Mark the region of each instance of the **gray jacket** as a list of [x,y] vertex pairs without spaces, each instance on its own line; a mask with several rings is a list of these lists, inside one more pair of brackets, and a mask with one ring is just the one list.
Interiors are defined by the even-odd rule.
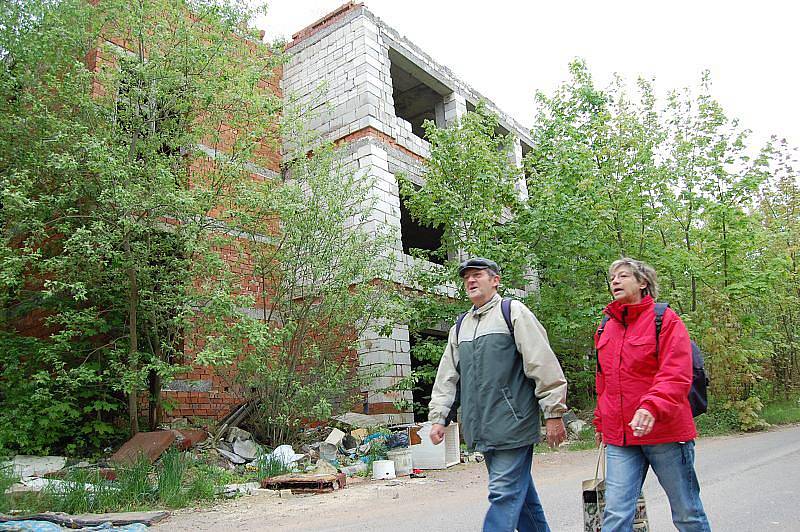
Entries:
[[539,407],[547,418],[561,417],[566,410],[566,381],[559,363],[549,344],[546,332],[530,310],[522,303],[513,300],[511,307],[511,319],[515,329],[513,338],[502,315],[499,295],[495,294],[491,300],[479,308],[472,308],[466,315],[461,326],[458,339],[455,338],[455,326],[451,328],[447,345],[439,365],[429,407],[429,421],[444,424],[456,398],[456,392],[460,382],[461,426],[468,448],[483,451],[515,448],[535,443],[539,438]]

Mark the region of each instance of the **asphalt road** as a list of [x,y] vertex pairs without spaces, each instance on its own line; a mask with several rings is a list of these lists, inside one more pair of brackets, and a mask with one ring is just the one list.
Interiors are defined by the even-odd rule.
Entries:
[[[364,482],[332,494],[278,500],[262,495],[242,498],[207,510],[181,511],[155,528],[160,530],[189,531],[265,530],[418,532],[479,530],[487,507],[486,472],[483,464],[463,464],[442,472],[431,472],[425,480],[402,479],[396,482]],[[704,503],[714,530],[739,532],[800,531],[800,425],[761,433],[698,440],[696,464]],[[582,513],[580,497],[581,480],[593,476],[596,456],[594,451],[549,453],[537,456],[533,468],[534,478],[553,531],[582,531]],[[673,530],[666,497],[651,472],[644,488],[652,532]]]

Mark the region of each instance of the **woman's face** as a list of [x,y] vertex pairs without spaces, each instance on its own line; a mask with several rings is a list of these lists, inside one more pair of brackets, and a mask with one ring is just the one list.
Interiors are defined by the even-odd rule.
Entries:
[[628,266],[623,265],[613,271],[610,278],[610,284],[613,296],[616,301],[627,304],[635,304],[642,300],[642,291],[648,284],[643,281],[638,281]]

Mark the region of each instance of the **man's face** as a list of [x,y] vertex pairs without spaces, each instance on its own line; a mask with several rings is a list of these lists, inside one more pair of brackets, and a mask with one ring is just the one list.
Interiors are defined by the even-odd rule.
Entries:
[[496,292],[498,287],[500,278],[488,269],[478,269],[468,268],[464,273],[463,278],[464,286],[468,296],[474,305],[478,307],[490,300]]

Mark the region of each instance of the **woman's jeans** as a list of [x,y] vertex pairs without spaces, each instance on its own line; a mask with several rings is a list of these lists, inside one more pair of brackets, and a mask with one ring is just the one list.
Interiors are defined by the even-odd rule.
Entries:
[[602,528],[603,532],[631,532],[636,503],[649,466],[653,469],[669,500],[674,525],[680,532],[710,531],[710,527],[700,499],[700,490],[694,467],[694,440],[683,443],[669,443],[653,445],[629,446],[622,447],[607,444],[606,505]]
[[486,515],[483,526],[483,532],[512,532],[516,529],[522,532],[549,532],[550,528],[547,523],[542,506],[532,480],[531,474],[533,450],[531,445],[515,449],[488,451],[484,453],[485,461],[489,475],[489,495],[490,507]]

